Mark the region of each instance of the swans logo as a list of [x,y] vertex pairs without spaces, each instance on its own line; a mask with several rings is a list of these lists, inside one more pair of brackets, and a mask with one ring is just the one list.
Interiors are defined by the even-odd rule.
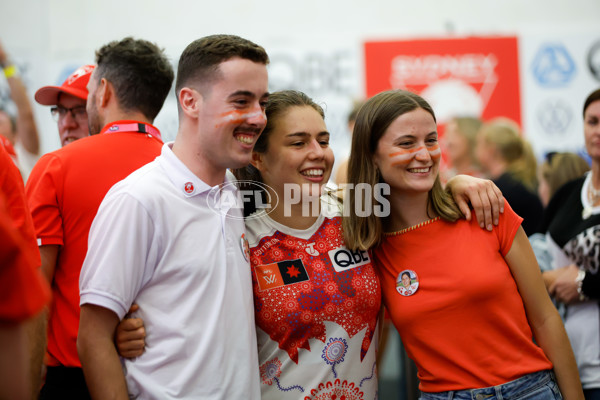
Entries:
[[547,87],[558,87],[563,86],[570,82],[576,73],[576,68],[575,63],[566,48],[560,44],[547,44],[541,47],[533,61],[532,70],[534,76],[540,85]]
[[[279,198],[274,190],[268,191],[268,185],[258,182],[247,180],[241,180],[234,182],[228,182],[214,187],[210,190],[206,199],[207,205],[210,210],[218,214],[232,219],[247,220],[260,217],[255,212],[246,217],[244,217],[244,209],[259,210],[264,210],[268,214],[273,211],[279,202]],[[271,193],[275,194],[272,197]]]

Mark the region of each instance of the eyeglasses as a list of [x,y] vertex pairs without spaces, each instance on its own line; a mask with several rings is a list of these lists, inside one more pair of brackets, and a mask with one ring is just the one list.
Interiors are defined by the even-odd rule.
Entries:
[[87,123],[87,114],[85,105],[81,105],[74,107],[70,108],[66,108],[61,106],[51,107],[50,111],[53,118],[57,123],[60,120],[64,119],[68,112],[70,113],[72,118],[76,120],[77,122],[82,123]]

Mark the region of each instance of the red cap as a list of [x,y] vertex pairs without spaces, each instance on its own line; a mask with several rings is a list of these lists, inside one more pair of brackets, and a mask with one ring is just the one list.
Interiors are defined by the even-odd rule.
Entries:
[[45,86],[39,89],[35,94],[35,99],[39,104],[46,105],[56,105],[58,102],[58,95],[62,92],[72,95],[81,99],[86,100],[88,95],[87,86],[91,75],[95,67],[94,65],[84,65],[73,72],[63,83],[60,87],[56,86]]

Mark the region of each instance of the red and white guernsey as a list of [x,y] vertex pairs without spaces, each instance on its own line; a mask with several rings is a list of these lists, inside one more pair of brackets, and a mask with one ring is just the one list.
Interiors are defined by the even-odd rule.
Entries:
[[322,208],[320,216],[313,226],[305,231],[292,229],[273,221],[263,209],[247,218],[246,226],[250,249],[254,299],[259,355],[262,399],[320,399],[343,398],[348,400],[361,399],[375,399],[377,391],[376,358],[378,336],[376,330],[381,301],[379,281],[367,252],[351,252],[344,246],[341,228],[340,205],[329,198],[321,201]]

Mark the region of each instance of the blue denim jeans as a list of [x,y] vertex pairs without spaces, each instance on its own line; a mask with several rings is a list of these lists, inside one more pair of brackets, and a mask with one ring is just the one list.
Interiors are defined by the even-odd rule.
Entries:
[[585,400],[600,400],[600,388],[595,388],[591,389],[584,389],[584,392]]
[[515,380],[496,386],[484,388],[453,391],[430,393],[422,392],[420,399],[425,400],[511,400],[562,400],[562,396],[560,392],[553,371],[540,371],[523,376]]

